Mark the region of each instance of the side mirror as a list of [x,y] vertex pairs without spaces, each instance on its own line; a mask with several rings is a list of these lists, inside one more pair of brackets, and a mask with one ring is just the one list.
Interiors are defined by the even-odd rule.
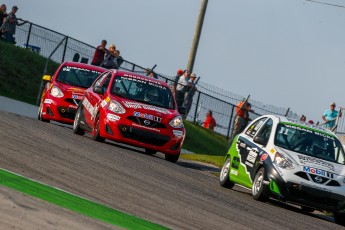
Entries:
[[187,112],[186,108],[184,107],[179,107],[178,110],[178,112],[182,115],[186,114]]
[[96,86],[93,88],[93,92],[97,93],[98,94],[103,94],[103,90],[101,86]]
[[259,135],[255,137],[254,137],[253,141],[256,143],[263,145],[266,145],[267,143],[264,137]]
[[50,82],[51,80],[51,76],[49,75],[44,75],[42,79],[44,81]]

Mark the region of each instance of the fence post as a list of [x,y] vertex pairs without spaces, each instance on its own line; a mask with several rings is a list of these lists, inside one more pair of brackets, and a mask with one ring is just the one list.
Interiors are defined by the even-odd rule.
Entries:
[[229,124],[227,132],[227,139],[229,139],[230,135],[231,126],[231,122],[233,118],[233,115],[235,106],[233,105],[232,104],[232,109],[230,117]]
[[194,116],[193,123],[196,124],[196,120],[198,107],[199,106],[200,96],[201,92],[198,91],[197,103],[196,101],[196,103]]
[[66,52],[68,41],[68,36],[66,36],[65,46],[64,47],[62,59],[62,64],[64,61]]
[[285,114],[285,117],[287,117],[289,113],[290,109],[291,108],[288,108]]
[[28,33],[27,40],[25,46],[26,50],[28,47],[30,38],[32,27],[32,23],[30,22],[29,30]]
[[135,65],[133,63],[132,65],[132,70],[133,74],[135,70]]

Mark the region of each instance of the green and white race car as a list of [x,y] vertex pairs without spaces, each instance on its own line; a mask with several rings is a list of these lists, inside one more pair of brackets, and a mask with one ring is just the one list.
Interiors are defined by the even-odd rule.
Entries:
[[254,199],[264,201],[270,197],[300,205],[304,211],[311,212],[315,209],[333,212],[336,223],[345,225],[345,159],[343,147],[335,134],[324,128],[280,116],[266,115],[257,118],[248,125],[244,131],[235,137],[226,157],[220,176],[220,185],[231,189],[236,183],[252,190]]

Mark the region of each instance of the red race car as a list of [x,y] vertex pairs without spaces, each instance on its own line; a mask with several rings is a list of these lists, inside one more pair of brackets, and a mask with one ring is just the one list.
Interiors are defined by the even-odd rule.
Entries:
[[82,99],[85,89],[90,87],[96,78],[102,73],[106,71],[106,69],[100,67],[74,62],[66,62],[61,64],[53,76],[45,75],[42,79],[47,82],[42,93],[38,114],[38,119],[45,122],[49,122],[51,120],[57,121],[62,123],[73,124],[76,111],[80,100]]
[[144,148],[147,154],[154,154],[158,151],[164,153],[166,161],[175,162],[179,159],[180,152],[185,136],[185,130],[180,113],[184,114],[186,109],[182,108],[178,111],[174,97],[169,87],[165,82],[152,78],[128,72],[115,70],[110,70],[101,75],[85,92],[84,97],[78,107],[73,126],[73,132],[82,136],[86,131],[90,132],[94,140],[101,141],[108,139]]

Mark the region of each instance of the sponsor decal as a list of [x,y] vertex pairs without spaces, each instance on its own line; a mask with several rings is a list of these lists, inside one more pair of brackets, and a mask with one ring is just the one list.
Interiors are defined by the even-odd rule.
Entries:
[[319,158],[309,157],[311,156],[298,155],[298,157],[300,161],[300,163],[305,164],[313,164],[318,165],[320,166],[328,169],[334,171],[335,169],[334,165],[326,161],[318,159]]
[[106,106],[107,104],[106,100],[103,100],[100,105],[101,105],[102,108]]
[[162,118],[156,116],[150,115],[152,114],[147,114],[135,111],[134,112],[133,116],[134,114],[134,116],[150,120],[157,122],[159,122],[160,123],[162,119]]
[[247,161],[246,160],[245,164],[250,167],[253,167],[253,164]]
[[69,109],[70,108],[76,109],[78,107],[75,105],[69,105]]
[[243,148],[246,148],[246,144],[244,142],[240,142],[239,146]]
[[82,103],[87,111],[89,112],[91,116],[91,120],[95,118],[95,113],[97,112],[97,108],[93,106],[92,105],[87,99],[88,98],[84,98],[83,102]]
[[183,131],[177,130],[173,130],[174,137],[175,136],[179,138],[183,136]]
[[238,176],[238,171],[233,169],[231,169],[230,174],[232,174],[236,176]]
[[273,147],[270,151],[273,155],[276,151]]
[[239,168],[240,160],[238,157],[234,157],[232,161],[231,166],[232,168],[237,169]]
[[303,166],[303,171],[311,174],[318,175],[319,177],[319,175],[329,178],[334,178],[334,174],[320,169],[318,169],[311,167],[307,166]]
[[161,108],[151,105],[145,104],[137,102],[125,101],[123,101],[124,106],[128,108],[139,109],[144,109],[153,111],[165,114],[170,114],[172,113],[168,110],[163,108]]
[[258,153],[254,151],[254,149],[250,150],[252,151],[249,151],[246,161],[251,162],[249,163],[254,163],[258,154]]
[[82,95],[72,94],[72,98],[74,99],[81,100],[82,99]]
[[135,123],[130,124],[135,127],[139,127],[145,129],[157,132],[160,132],[160,130],[158,129],[145,126],[140,125]]
[[108,112],[107,116],[107,120],[108,119],[112,121],[119,121],[120,120],[120,116],[118,116],[114,114],[109,114]]
[[49,104],[51,104],[53,101],[50,99],[46,99],[45,98],[44,103]]
[[316,185],[310,184],[303,182],[301,182],[301,185],[307,187],[320,190],[330,192],[332,192],[332,190],[322,187]]
[[261,161],[263,162],[264,161],[267,159],[268,155],[269,154],[265,153],[261,155],[260,160]]

